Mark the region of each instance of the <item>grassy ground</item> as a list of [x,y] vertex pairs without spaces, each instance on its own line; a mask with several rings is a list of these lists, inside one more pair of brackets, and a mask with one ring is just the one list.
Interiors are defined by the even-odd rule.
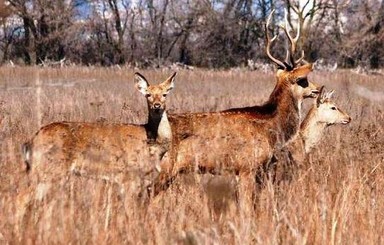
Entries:
[[[20,145],[31,137],[41,126],[54,121],[96,121],[144,123],[146,119],[146,101],[133,87],[133,70],[93,68],[72,68],[54,69],[1,67],[0,72],[1,157],[0,186],[0,243],[67,243],[189,244],[384,244],[384,197],[380,190],[384,189],[384,85],[382,77],[358,75],[349,71],[325,72],[315,72],[309,77],[314,81],[336,91],[335,100],[340,107],[352,116],[353,120],[348,126],[335,126],[327,130],[323,140],[312,155],[312,164],[305,169],[292,181],[278,186],[268,182],[259,194],[255,210],[247,208],[241,200],[236,201],[236,179],[232,177],[213,177],[209,175],[182,175],[168,191],[151,200],[138,197],[138,186],[133,183],[113,183],[99,179],[68,175],[60,180],[40,187],[30,203],[25,197],[28,192],[29,176],[25,171],[20,155]],[[273,75],[254,71],[218,71],[196,70],[192,71],[180,71],[176,79],[176,88],[169,97],[168,108],[172,113],[222,110],[227,108],[259,104],[266,100],[274,85]],[[152,82],[160,82],[171,74],[170,70],[141,72]]]

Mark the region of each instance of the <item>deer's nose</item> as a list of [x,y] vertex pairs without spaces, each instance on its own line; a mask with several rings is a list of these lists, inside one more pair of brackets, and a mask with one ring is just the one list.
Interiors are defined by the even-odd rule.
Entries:
[[311,89],[311,91],[310,95],[309,95],[306,97],[315,98],[319,95],[320,91],[316,89]]
[[349,117],[343,120],[342,123],[343,124],[347,124],[351,122],[352,119],[349,115]]
[[318,95],[320,92],[317,88],[316,89],[312,89],[312,91],[311,92],[316,95]]
[[159,103],[155,103],[154,106],[155,109],[157,109],[161,108],[161,104]]

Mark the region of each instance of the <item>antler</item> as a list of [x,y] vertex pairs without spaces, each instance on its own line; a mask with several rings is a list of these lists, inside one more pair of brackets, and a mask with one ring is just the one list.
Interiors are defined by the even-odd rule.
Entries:
[[295,64],[298,64],[302,62],[302,60],[305,64],[309,63],[304,59],[305,54],[304,50],[302,50],[301,55],[301,57],[295,61]]
[[289,40],[290,44],[290,48],[287,52],[285,63],[290,64],[294,67],[304,59],[304,51],[302,51],[302,53],[301,57],[297,60],[294,59],[294,55],[296,50],[297,43],[299,39],[301,32],[301,25],[300,20],[298,26],[296,36],[293,38],[289,32],[288,13],[286,9],[285,11],[285,26],[282,25],[280,26],[284,31]]
[[286,69],[287,69],[287,67],[285,63],[272,56],[270,49],[272,42],[276,40],[277,36],[276,34],[271,40],[268,30],[268,29],[272,16],[275,11],[276,10],[272,10],[268,17],[265,25],[266,41],[266,53],[267,55],[273,62],[277,64],[279,68]]

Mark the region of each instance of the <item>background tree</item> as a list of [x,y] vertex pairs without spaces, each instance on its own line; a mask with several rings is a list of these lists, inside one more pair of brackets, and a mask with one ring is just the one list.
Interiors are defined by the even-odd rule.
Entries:
[[[305,51],[307,59],[311,61],[321,59],[329,63],[337,62],[340,67],[354,67],[359,65],[375,68],[384,67],[383,50],[384,0],[370,0],[364,1],[350,0],[181,0],[58,0],[10,0],[0,2],[0,17],[1,23],[0,42],[1,62],[12,60],[18,63],[30,65],[59,61],[65,59],[78,64],[97,65],[131,64],[135,66],[147,66],[156,67],[175,62],[211,68],[241,66],[246,64],[249,59],[264,61],[264,33],[263,26],[267,17],[272,9],[276,9],[271,31],[275,33],[281,32],[279,26],[284,20],[284,10],[288,10],[288,19],[291,28],[294,32],[298,21],[302,26],[302,37],[298,48]],[[280,42],[272,49],[276,55],[284,57],[284,46]]]

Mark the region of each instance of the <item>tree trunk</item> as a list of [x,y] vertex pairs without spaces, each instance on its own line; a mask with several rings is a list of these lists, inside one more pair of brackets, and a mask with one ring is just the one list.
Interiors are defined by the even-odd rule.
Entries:
[[36,29],[34,26],[33,20],[26,16],[24,16],[23,19],[24,30],[25,34],[24,41],[24,45],[23,49],[24,53],[24,62],[28,65],[36,64],[36,50],[35,39],[33,34]]
[[118,35],[118,39],[116,44],[114,45],[115,47],[115,51],[117,52],[118,60],[117,62],[120,64],[124,64],[125,63],[124,50],[124,31],[122,26],[120,14],[116,0],[108,0],[109,5],[112,11],[114,18],[114,26],[116,31]]
[[378,12],[377,19],[374,26],[371,28],[370,28],[369,32],[376,35],[377,34],[381,31],[384,25],[384,0],[382,0],[380,8]]
[[160,62],[161,57],[162,59],[163,57],[163,34],[165,23],[165,18],[169,1],[168,0],[164,0],[164,5],[161,13],[159,31],[157,37],[155,48],[157,53],[157,57]]

